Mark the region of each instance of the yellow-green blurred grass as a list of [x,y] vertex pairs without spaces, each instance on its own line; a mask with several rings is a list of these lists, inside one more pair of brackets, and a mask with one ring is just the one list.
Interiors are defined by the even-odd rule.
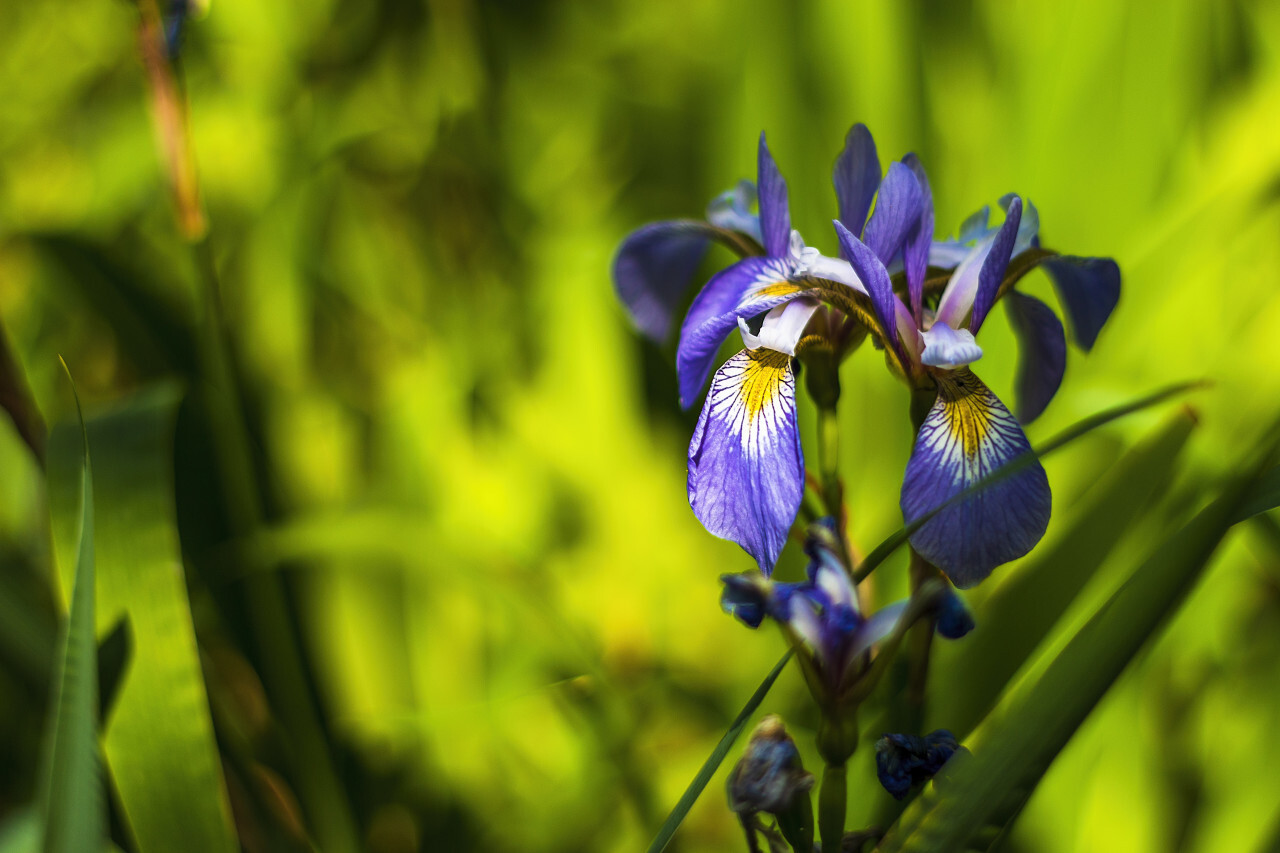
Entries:
[[[1027,194],[1039,207],[1047,246],[1116,257],[1125,275],[1121,305],[1090,356],[1072,350],[1064,389],[1030,435],[1038,441],[1082,417],[1176,379],[1209,376],[1216,385],[1194,399],[1201,418],[1180,483],[1205,482],[1267,423],[1280,389],[1280,209],[1274,192],[1280,169],[1280,10],[1275,3],[895,3],[506,4],[435,0],[420,7],[330,2],[273,5],[217,0],[193,29],[187,60],[195,139],[240,358],[266,418],[265,450],[289,514],[258,543],[298,577],[320,686],[339,738],[412,786],[475,811],[492,848],[633,850],[642,845],[781,648],[776,635],[750,633],[717,611],[718,573],[749,568],[749,557],[703,532],[684,504],[684,453],[692,418],[676,412],[669,362],[644,353],[613,298],[607,264],[621,235],[651,217],[695,215],[713,193],[754,171],[754,138],[764,128],[790,186],[794,219],[811,243],[832,251],[830,165],[850,122],[867,122],[886,162],[914,148],[930,170],[941,232],[1009,190]],[[148,245],[160,287],[187,286],[150,137],[126,3],[19,4],[0,11],[4,130],[0,135],[0,311],[50,420],[63,413],[54,353],[66,352],[89,399],[114,399],[149,371],[122,358],[119,333],[94,316],[24,234],[57,229],[109,244],[128,234]],[[1183,744],[1210,793],[1191,850],[1247,849],[1280,803],[1265,771],[1273,762],[1274,661],[1242,676],[1243,609],[1258,604],[1260,554],[1236,538],[1167,636],[1092,718],[1027,808],[1016,837],[1032,850],[1162,849],[1172,810],[1154,717],[1159,673],[1211,670]],[[844,459],[857,542],[867,550],[898,525],[897,488],[909,449],[905,394],[868,350],[845,366]],[[1124,446],[1160,422],[1156,413],[1114,427],[1047,463],[1060,519]],[[735,836],[716,778],[681,834],[686,850],[723,849]],[[3,489],[4,536],[37,551],[34,471]],[[1000,318],[983,330],[983,377],[1008,396],[1016,351]],[[1099,575],[1103,587],[1150,548],[1144,540],[1124,547]],[[799,685],[785,677],[770,702],[796,707]]]

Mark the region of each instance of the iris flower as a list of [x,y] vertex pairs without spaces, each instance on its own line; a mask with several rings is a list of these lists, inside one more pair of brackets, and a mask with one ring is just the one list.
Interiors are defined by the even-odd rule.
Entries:
[[[909,606],[905,600],[887,606],[867,617],[861,613],[851,579],[834,551],[834,537],[815,536],[812,530],[805,547],[810,557],[806,580],[798,583],[772,582],[755,574],[723,575],[722,608],[750,627],[757,628],[767,616],[780,624],[803,649],[825,694],[834,700],[853,687],[871,665],[871,648],[892,633]],[[828,517],[817,524],[829,531],[833,530],[833,522]]]
[[[766,578],[775,566],[804,494],[805,470],[796,417],[794,357],[802,355],[815,330],[844,355],[840,330],[856,323],[871,332],[895,368],[916,388],[937,390],[936,400],[919,433],[901,496],[907,522],[918,519],[1029,447],[1018,421],[967,367],[982,354],[973,337],[997,299],[1003,297],[1024,348],[1018,377],[1019,411],[1025,421],[1042,411],[1060,382],[1066,356],[1062,327],[1047,305],[1011,289],[1012,281],[1042,263],[1056,284],[1079,344],[1089,348],[1118,295],[1118,271],[1110,260],[1060,257],[1039,247],[1034,207],[1022,222],[1022,200],[1008,196],[1005,225],[989,228],[985,212],[969,218],[957,239],[933,241],[934,217],[929,180],[914,154],[892,164],[882,176],[873,140],[864,125],[851,128],[833,174],[839,207],[840,259],[823,256],[790,228],[787,187],[761,135],[758,158],[758,212],[752,212],[753,188],[747,181],[711,205],[707,221],[677,220],[646,225],[626,238],[614,263],[615,286],[638,326],[651,337],[662,338],[711,241],[720,241],[744,257],[712,277],[695,298],[681,326],[677,365],[681,403],[687,408],[697,401],[726,338],[738,331],[745,347],[715,371],[688,452],[688,497],[695,514],[712,534],[737,542],[755,558]],[[915,549],[964,588],[978,582],[997,565],[1025,554],[1044,534],[1052,501],[1043,469],[1036,463],[935,516],[911,537]],[[925,304],[943,280],[947,284],[935,308]],[[823,302],[832,308],[825,324],[813,319]],[[897,272],[906,303],[895,292],[892,272]]]
[[[714,276],[695,298],[683,323],[677,357],[681,401],[687,408],[695,401],[712,370],[719,347],[736,328],[741,333],[745,349],[732,357],[715,373],[690,445],[688,460],[688,497],[694,512],[711,533],[738,542],[756,559],[766,576],[772,571],[803,497],[805,473],[795,408],[795,379],[791,364],[809,321],[822,302],[830,303],[846,316],[874,323],[867,293],[847,261],[828,257],[805,245],[799,234],[791,229],[786,186],[762,137],[759,150],[759,218],[764,255],[746,257]],[[893,163],[882,181],[874,144],[865,126],[855,124],[835,165],[834,179],[841,215],[858,226],[878,258],[887,263],[904,253],[925,262],[931,234],[921,229],[920,216],[924,200],[910,162]],[[745,320],[764,313],[760,331],[754,334]],[[879,190],[875,212],[866,217]]]
[[[895,293],[890,274],[881,258],[838,220],[835,224],[842,249],[872,299],[882,339],[892,360],[914,387],[936,389],[936,398],[919,428],[900,496],[905,522],[914,523],[1031,448],[1018,420],[968,366],[983,355],[974,338],[999,297],[1009,297],[1014,327],[1023,344],[1023,364],[1018,384],[1025,419],[1040,413],[1060,382],[1066,354],[1061,325],[1051,310],[1038,300],[1011,290],[1011,282],[1036,263],[1044,263],[1058,285],[1075,323],[1077,340],[1090,345],[1114,305],[1099,296],[1113,277],[1118,296],[1118,269],[1106,259],[1055,258],[1035,245],[1038,223],[1032,207],[1027,229],[1021,228],[1024,202],[1014,195],[1005,199],[1006,219],[998,229],[986,227],[985,217],[971,219],[959,240],[928,248],[928,257],[956,262],[935,309],[924,305],[926,264],[909,252],[904,260],[907,304]],[[1051,495],[1044,469],[1034,460],[998,482],[936,514],[910,537],[914,549],[963,589],[975,585],[999,565],[1024,555],[1043,537],[1051,512]],[[932,229],[931,197],[922,170],[916,172],[925,202],[920,221]],[[1012,256],[1021,243],[1022,267],[1006,278]]]

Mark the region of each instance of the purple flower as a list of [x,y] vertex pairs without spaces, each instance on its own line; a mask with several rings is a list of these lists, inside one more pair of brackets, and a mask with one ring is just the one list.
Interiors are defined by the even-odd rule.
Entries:
[[922,785],[935,775],[960,747],[952,733],[943,728],[922,737],[902,734],[886,734],[876,744],[876,759],[878,776],[884,788],[896,799],[902,800],[914,786]]
[[[888,271],[874,252],[840,223],[834,223],[843,248],[871,296],[883,338],[904,371],[918,384],[931,381],[937,388],[937,397],[919,430],[902,489],[901,504],[906,522],[913,523],[1018,456],[1030,453],[1030,445],[1015,417],[967,367],[983,355],[974,338],[997,294],[1014,245],[1022,210],[1021,200],[1012,199],[1004,225],[957,266],[934,312],[925,309],[921,296],[924,272],[906,264],[909,297],[920,309],[907,308],[894,292]],[[1046,474],[1036,461],[1016,473],[937,514],[911,536],[912,546],[926,559],[943,570],[958,587],[970,587],[986,577],[995,566],[1026,554],[1042,537],[1050,518],[1051,498]]]
[[[759,150],[759,227],[765,255],[745,258],[714,276],[694,300],[683,323],[677,357],[681,402],[687,407],[695,401],[712,370],[719,347],[735,328],[741,332],[746,349],[729,359],[714,375],[689,451],[688,497],[696,515],[711,533],[737,542],[756,559],[765,575],[771,573],[798,510],[804,491],[804,465],[796,419],[794,374],[790,363],[809,319],[823,300],[857,316],[869,316],[875,293],[869,294],[847,259],[830,258],[807,246],[790,225],[787,187],[761,135]],[[872,137],[863,125],[853,126],[832,175],[842,217],[857,226],[883,263],[902,257],[923,269],[932,225],[931,206],[910,162],[892,164],[883,181]],[[753,333],[745,320],[765,314],[759,333]]]
[[907,600],[892,604],[867,617],[861,613],[852,581],[835,550],[834,536],[826,535],[832,528],[832,519],[825,519],[812,527],[805,546],[810,558],[806,581],[795,583],[771,582],[758,575],[723,575],[722,608],[752,627],[758,627],[766,616],[778,622],[803,649],[828,696],[838,697],[858,680],[870,665],[872,647],[894,631],[907,608]]
[[[820,303],[814,277],[835,262],[806,247],[798,232],[791,230],[786,185],[761,135],[759,147],[759,227],[765,255],[744,258],[713,277],[695,298],[682,325],[676,363],[682,404],[687,407],[696,400],[712,371],[718,351],[725,339],[737,330],[746,347],[716,370],[689,447],[687,492],[690,506],[710,533],[737,542],[755,558],[766,576],[772,572],[803,497],[805,473],[796,415],[795,378],[791,362],[805,328]],[[746,320],[764,314],[759,330],[754,332]]]

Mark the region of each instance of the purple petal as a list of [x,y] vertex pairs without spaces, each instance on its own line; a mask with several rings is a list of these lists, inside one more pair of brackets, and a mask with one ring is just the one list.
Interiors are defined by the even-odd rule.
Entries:
[[845,145],[834,166],[833,177],[839,208],[839,219],[852,233],[861,234],[881,177],[881,173],[875,145],[870,133],[864,124],[858,123],[851,128],[846,136]]
[[1094,345],[1098,334],[1117,304],[1120,296],[1120,269],[1111,258],[1089,258],[1069,256],[1060,256],[1044,260],[1043,265],[1050,276],[1070,322],[1073,338],[1079,347],[1087,351]]
[[990,213],[990,205],[985,205],[964,220],[960,226],[957,238],[959,242],[967,242],[987,236]]
[[1024,424],[1029,423],[1043,412],[1060,386],[1066,366],[1066,342],[1062,324],[1052,309],[1038,299],[1011,289],[1003,299],[1013,330],[1019,341],[1019,356],[1016,381],[1017,401],[1016,407],[1018,419]]
[[911,152],[902,161],[911,169],[922,191],[921,213],[915,226],[908,232],[903,249],[904,263],[912,314],[918,326],[922,318],[924,280],[928,264],[934,228],[934,214],[931,188],[925,171],[917,156]]
[[791,262],[776,258],[753,257],[744,259],[715,275],[697,296],[691,306],[682,326],[676,362],[682,405],[687,409],[695,401],[712,369],[718,349],[731,332],[738,328],[738,317],[749,318],[782,304],[804,292],[803,287],[789,280],[794,268]]
[[791,227],[789,212],[787,187],[766,145],[765,136],[762,131],[759,144],[758,157],[758,199],[760,223],[766,254],[773,257],[786,257],[789,248]]
[[907,165],[895,162],[891,164],[880,186],[875,208],[865,228],[864,240],[884,265],[888,265],[902,248],[909,231],[916,226],[920,216],[924,197],[923,191],[915,175]]
[[[894,293],[888,272],[873,251],[836,220],[834,224],[843,253],[866,288],[889,344],[901,355],[897,321],[897,306],[902,305]],[[882,189],[881,198],[885,197]]]
[[860,625],[854,636],[849,657],[855,658],[892,633],[909,604],[906,599],[886,606],[877,611]]
[[[1032,452],[1018,421],[983,383],[967,369],[939,376],[939,395],[920,430],[905,474],[900,506],[909,525],[1023,453]],[[996,566],[1025,555],[1042,538],[1050,518],[1051,496],[1046,474],[1037,460],[939,513],[909,537],[912,545],[925,559],[942,569],[958,588],[969,588],[984,579]]]
[[974,299],[972,318],[968,327],[973,334],[977,333],[994,303],[997,296],[1016,241],[1022,212],[1022,201],[1015,196],[1009,203],[1005,221],[996,236],[993,244],[983,263],[979,274],[977,291]]
[[693,511],[709,532],[738,543],[755,558],[766,576],[770,575],[796,516],[804,490],[804,465],[796,419],[795,384],[788,355],[765,349],[738,352],[717,371],[693,435],[688,456],[688,498]]
[[[1023,202],[1022,215],[1012,253],[1015,257],[1030,248],[1039,245],[1038,234],[1039,224],[1038,210],[1029,198]],[[1020,196],[1014,193],[1008,193],[999,200],[1000,206],[1007,214],[1012,201]]]
[[976,343],[971,332],[965,329],[955,330],[945,323],[938,322],[922,335],[925,346],[920,356],[920,360],[923,364],[935,367],[954,368],[965,366],[981,358],[982,350]]
[[931,244],[928,255],[928,265],[946,269],[953,269],[965,260],[974,248],[963,241],[949,240],[936,241]]
[[614,258],[612,269],[616,293],[630,314],[633,323],[642,334],[660,343],[670,339],[674,317],[709,246],[716,231],[705,223],[692,220],[677,220],[651,223],[636,230],[626,237]]

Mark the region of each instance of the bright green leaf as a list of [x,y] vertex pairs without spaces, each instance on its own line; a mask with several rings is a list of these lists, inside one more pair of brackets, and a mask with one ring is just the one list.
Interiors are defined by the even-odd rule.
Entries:
[[[88,435],[95,449],[98,491],[98,624],[107,629],[127,615],[135,649],[103,735],[105,752],[128,823],[141,851],[231,851],[238,850],[214,736],[183,574],[172,501],[172,436],[179,394],[170,386],[138,396],[125,406],[88,422]],[[67,505],[69,433],[56,429],[50,445],[50,499],[55,511],[55,540],[60,557],[68,553],[69,541],[57,510]]]
[[68,430],[69,446],[64,449],[67,485],[76,505],[74,535],[68,544],[67,555],[75,554],[70,609],[63,633],[52,702],[52,728],[45,761],[41,801],[42,849],[47,853],[77,853],[97,849],[105,834],[105,815],[99,768],[97,733],[98,687],[94,621],[95,603],[95,567],[94,490],[87,435],[81,413],[78,430]]

